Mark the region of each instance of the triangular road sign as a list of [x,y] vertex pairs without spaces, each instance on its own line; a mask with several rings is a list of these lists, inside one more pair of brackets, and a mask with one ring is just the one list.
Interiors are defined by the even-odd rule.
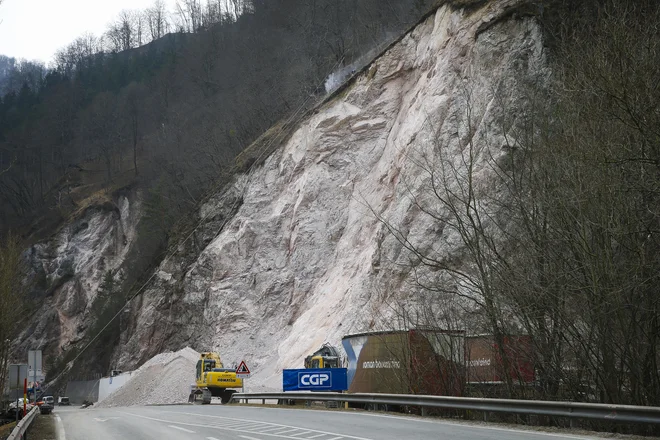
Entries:
[[249,375],[251,374],[249,369],[246,364],[245,361],[241,361],[241,363],[240,364],[236,370],[236,374],[239,375]]

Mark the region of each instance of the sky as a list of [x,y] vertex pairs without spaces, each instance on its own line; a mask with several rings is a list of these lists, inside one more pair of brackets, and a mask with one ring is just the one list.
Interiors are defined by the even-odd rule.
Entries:
[[[48,63],[52,61],[54,53],[87,31],[99,36],[105,32],[107,26],[122,9],[145,9],[153,4],[154,0],[2,0],[0,7],[0,54],[12,57],[40,61]],[[171,10],[174,0],[168,0],[168,5]]]

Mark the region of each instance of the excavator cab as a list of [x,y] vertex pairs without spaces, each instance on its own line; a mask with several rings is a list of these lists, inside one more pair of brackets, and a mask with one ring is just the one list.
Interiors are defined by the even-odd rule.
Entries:
[[[198,381],[202,379],[202,373],[209,372],[216,368],[217,362],[213,359],[199,359],[196,365],[196,377]],[[219,366],[222,367],[222,364]]]
[[305,368],[309,369],[338,368],[340,367],[340,357],[339,357],[336,349],[331,345],[326,343],[318,350],[311,355],[305,358]]
[[320,356],[313,356],[309,362],[310,366],[306,366],[306,368],[318,369],[321,368],[339,368],[339,361],[338,357]]

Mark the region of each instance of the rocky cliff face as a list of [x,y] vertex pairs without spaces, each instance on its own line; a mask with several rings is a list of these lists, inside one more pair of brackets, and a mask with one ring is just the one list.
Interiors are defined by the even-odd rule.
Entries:
[[115,197],[113,201],[93,204],[80,212],[47,242],[37,243],[25,252],[31,284],[32,295],[42,300],[41,307],[35,313],[36,319],[31,326],[22,332],[16,343],[26,350],[32,348],[43,349],[50,360],[81,339],[92,318],[89,312],[105,274],[110,270],[118,282],[123,278],[122,265],[136,237],[136,231],[141,212],[141,197],[134,192],[129,191]]
[[[115,357],[124,369],[133,368],[159,351],[190,346],[198,350],[219,350],[228,364],[245,359],[255,373],[247,387],[279,388],[281,368],[301,367],[304,356],[326,341],[337,344],[343,335],[378,327],[393,299],[413,295],[415,287],[404,250],[377,217],[385,218],[413,243],[451,257],[461,251],[457,238],[441,230],[433,219],[416,208],[413,198],[424,197],[424,181],[415,160],[442,145],[450,152],[461,148],[466,137],[489,145],[497,156],[503,133],[496,121],[502,111],[493,104],[496,94],[515,105],[522,82],[537,77],[543,69],[542,36],[534,17],[515,13],[522,2],[502,0],[465,8],[447,3],[373,63],[343,91],[302,122],[291,138],[259,167],[235,179],[234,183],[199,210],[199,225],[194,235],[160,266],[152,283],[131,305],[130,319]],[[90,289],[82,289],[80,304],[59,305],[62,334],[68,334],[80,321],[62,319],[88,302]],[[466,134],[464,115],[469,111],[473,126]],[[90,239],[99,242],[106,233]],[[72,279],[65,289],[75,289]],[[199,246],[201,253],[190,251]]]

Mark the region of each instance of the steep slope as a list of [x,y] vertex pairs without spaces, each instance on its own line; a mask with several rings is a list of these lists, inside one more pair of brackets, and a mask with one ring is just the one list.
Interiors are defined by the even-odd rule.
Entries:
[[30,272],[32,294],[40,304],[31,325],[23,331],[15,342],[22,349],[17,352],[24,352],[28,349],[37,348],[45,350],[46,361],[51,362],[72,344],[81,340],[94,317],[89,313],[106,273],[111,272],[118,283],[124,275],[121,269],[136,238],[138,223],[142,213],[140,192],[129,190],[116,195],[112,201],[90,203],[48,241],[37,243],[24,253]]
[[496,121],[500,115],[493,103],[496,93],[515,104],[522,84],[544,73],[541,32],[534,18],[514,13],[523,2],[504,0],[466,9],[452,4],[445,5],[371,65],[351,85],[301,124],[288,141],[253,172],[237,177],[233,185],[199,210],[199,227],[191,241],[204,249],[197,257],[190,252],[190,244],[182,244],[179,254],[163,262],[153,283],[132,306],[131,319],[116,356],[123,368],[133,367],[159,351],[190,346],[197,350],[219,349],[228,365],[245,358],[255,374],[248,387],[279,388],[281,368],[300,367],[304,356],[326,340],[337,344],[342,335],[397,324],[383,321],[393,300],[407,297],[418,289],[407,267],[408,257],[374,213],[386,219],[412,242],[454,257],[461,251],[457,238],[444,232],[411,201],[414,197],[424,197],[424,184],[415,160],[440,145],[452,152],[463,146],[464,116],[469,111],[475,128],[467,135],[476,141],[496,145],[503,135]]

